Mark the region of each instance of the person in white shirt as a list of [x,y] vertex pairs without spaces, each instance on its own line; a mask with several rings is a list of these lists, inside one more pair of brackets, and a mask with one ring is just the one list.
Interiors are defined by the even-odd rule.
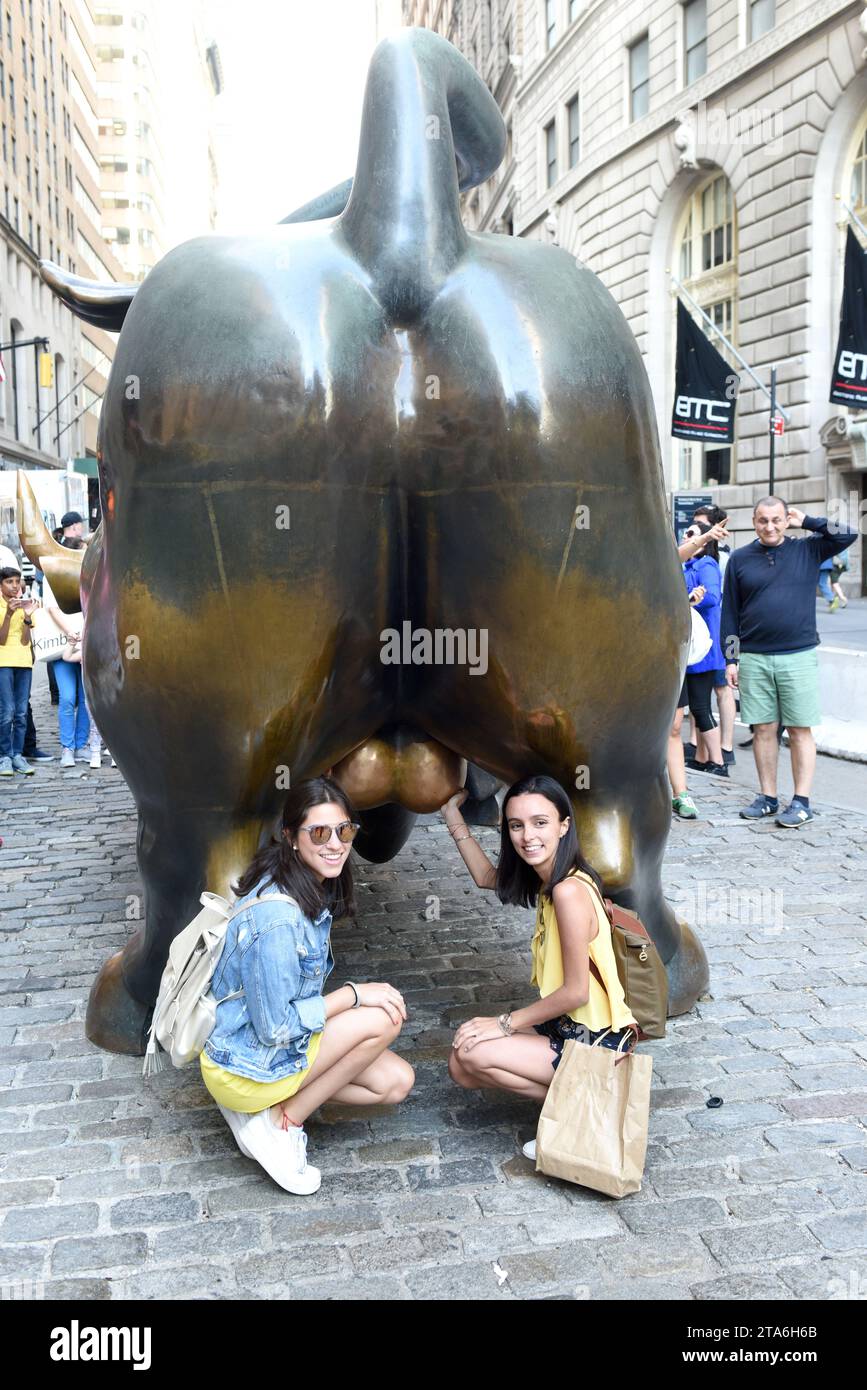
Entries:
[[101,738],[93,725],[86,705],[81,662],[81,628],[73,615],[67,615],[60,609],[47,577],[43,577],[42,604],[56,624],[70,639],[69,659],[58,658],[54,663],[60,698],[58,708],[59,732],[62,750],[60,766],[66,768],[74,766],[76,760],[89,761],[93,768],[101,767]]

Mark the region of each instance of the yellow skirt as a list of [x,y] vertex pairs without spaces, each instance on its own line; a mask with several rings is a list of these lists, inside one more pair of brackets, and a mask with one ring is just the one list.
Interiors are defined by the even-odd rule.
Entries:
[[295,1095],[305,1081],[318,1053],[323,1033],[317,1032],[312,1035],[307,1049],[305,1068],[273,1082],[259,1082],[231,1072],[215,1063],[203,1050],[200,1056],[200,1069],[206,1087],[215,1101],[229,1109],[242,1113],[255,1113],[288,1099]]

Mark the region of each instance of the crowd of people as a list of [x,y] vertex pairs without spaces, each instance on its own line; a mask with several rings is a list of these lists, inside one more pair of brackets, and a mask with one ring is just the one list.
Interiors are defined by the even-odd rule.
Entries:
[[[727,778],[734,755],[735,691],[740,699],[741,722],[749,724],[760,794],[739,813],[745,819],[773,818],[780,828],[798,828],[814,818],[809,801],[817,754],[813,729],[820,721],[815,592],[831,593],[829,607],[846,601],[838,580],[834,581],[839,594],[823,587],[833,567],[841,574],[849,564],[845,553],[857,538],[857,532],[805,514],[776,496],[767,496],[754,505],[755,540],[731,553],[728,545],[727,516],[718,506],[699,507],[678,548],[689,601],[708,627],[708,652],[688,667],[669,735],[668,768],[674,814],[683,819],[697,819],[697,807],[687,788],[686,769]],[[794,788],[790,806],[781,809],[776,791],[779,748],[784,729],[789,737]],[[684,750],[681,732],[685,708],[689,709],[695,734]],[[785,533],[797,527],[810,533],[798,540]],[[712,694],[716,695],[719,725],[712,713]]]
[[[81,664],[81,622],[62,611],[44,574],[37,570],[34,583],[40,587],[41,597],[29,592],[14,551],[0,546],[0,597],[4,605],[0,613],[0,777],[33,776],[34,764],[53,762],[56,755],[39,746],[30,699],[35,662],[33,640],[37,612],[43,609],[66,640],[61,654],[46,663],[52,704],[57,706],[61,767],[74,768],[76,761],[86,761],[93,770],[102,766],[102,739],[87,707]],[[68,549],[84,548],[84,518],[75,511],[63,515],[55,538]]]

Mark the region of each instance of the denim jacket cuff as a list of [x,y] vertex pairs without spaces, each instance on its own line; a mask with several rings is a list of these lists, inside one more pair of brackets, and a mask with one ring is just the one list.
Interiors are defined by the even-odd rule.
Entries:
[[305,1029],[313,1033],[322,1032],[325,1026],[326,1018],[325,1000],[320,994],[310,997],[294,1001],[299,1019]]

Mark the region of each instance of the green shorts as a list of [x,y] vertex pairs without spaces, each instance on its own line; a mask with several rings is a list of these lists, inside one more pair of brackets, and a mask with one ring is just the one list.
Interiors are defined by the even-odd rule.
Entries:
[[818,681],[818,653],[816,647],[799,652],[777,654],[741,653],[739,668],[739,684],[741,721],[747,724],[780,723],[788,727],[813,727],[821,723]]

